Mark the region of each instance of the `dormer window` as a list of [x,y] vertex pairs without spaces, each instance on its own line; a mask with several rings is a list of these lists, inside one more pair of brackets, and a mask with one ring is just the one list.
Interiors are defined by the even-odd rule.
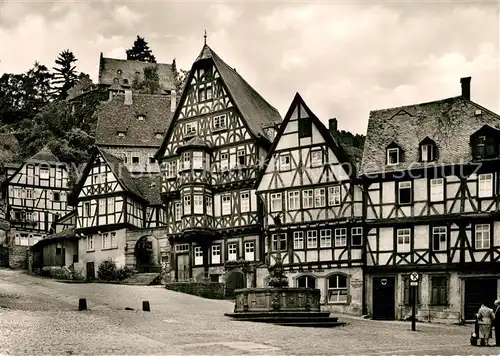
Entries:
[[471,142],[473,158],[477,159],[492,158],[497,157],[499,154],[500,132],[497,130],[487,125],[485,125],[479,130],[471,136]]
[[122,75],[122,70],[120,69],[117,70],[117,74],[118,76]]
[[393,143],[391,143],[386,149],[386,161],[387,165],[395,165],[399,164],[402,160],[402,153],[401,149],[397,144]]
[[157,139],[162,139],[163,138],[163,134],[161,133],[156,133],[155,136]]
[[420,144],[420,161],[423,162],[429,162],[434,161],[436,160],[437,152],[437,147],[434,141],[428,137],[426,137]]
[[123,132],[119,131],[118,133],[117,131],[117,136],[122,138],[125,137],[126,133],[125,135],[125,132]]
[[145,119],[145,115],[137,115],[137,119],[140,121],[144,121]]

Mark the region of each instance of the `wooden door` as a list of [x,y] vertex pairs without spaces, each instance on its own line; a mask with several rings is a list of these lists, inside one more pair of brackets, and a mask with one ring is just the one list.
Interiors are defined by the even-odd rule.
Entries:
[[395,277],[373,277],[372,312],[372,318],[379,320],[395,320]]
[[189,255],[187,254],[181,254],[176,256],[177,262],[177,280],[180,281],[184,281],[189,279]]
[[95,278],[95,273],[94,262],[87,262],[86,265],[86,272],[87,280],[94,280]]
[[243,273],[239,271],[233,271],[228,274],[226,278],[226,296],[232,298],[234,297],[234,292],[236,289],[240,289],[245,288],[245,277]]
[[475,320],[475,315],[483,302],[489,307],[495,310],[494,302],[497,298],[497,279],[491,278],[483,278],[485,279],[477,278],[465,279],[464,308],[464,320]]

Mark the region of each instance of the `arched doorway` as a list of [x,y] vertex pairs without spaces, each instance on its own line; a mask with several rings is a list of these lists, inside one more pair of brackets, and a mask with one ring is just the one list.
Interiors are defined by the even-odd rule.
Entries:
[[140,273],[161,273],[160,254],[158,240],[154,237],[149,235],[149,236],[140,237],[135,246],[134,252],[136,263],[136,270]]
[[226,295],[227,297],[234,298],[234,292],[236,289],[240,289],[245,288],[246,283],[245,282],[245,274],[238,270],[230,271],[226,278]]

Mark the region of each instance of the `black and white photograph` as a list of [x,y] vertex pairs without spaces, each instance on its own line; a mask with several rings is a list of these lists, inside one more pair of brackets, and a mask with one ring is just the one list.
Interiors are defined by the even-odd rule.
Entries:
[[500,0],[430,0],[216,1],[144,0],[0,0],[0,355],[368,355],[500,355]]

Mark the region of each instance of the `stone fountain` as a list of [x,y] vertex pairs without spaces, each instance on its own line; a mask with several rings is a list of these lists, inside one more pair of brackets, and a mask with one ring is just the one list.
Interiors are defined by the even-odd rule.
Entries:
[[235,290],[235,304],[234,313],[226,313],[225,315],[240,321],[248,321],[272,323],[280,325],[318,327],[331,327],[345,324],[340,323],[336,317],[330,317],[330,312],[320,312],[320,298],[321,294],[319,289],[299,288],[288,288],[288,279],[284,271],[282,260],[278,256],[274,265],[268,265],[269,277],[268,288],[248,288]]

